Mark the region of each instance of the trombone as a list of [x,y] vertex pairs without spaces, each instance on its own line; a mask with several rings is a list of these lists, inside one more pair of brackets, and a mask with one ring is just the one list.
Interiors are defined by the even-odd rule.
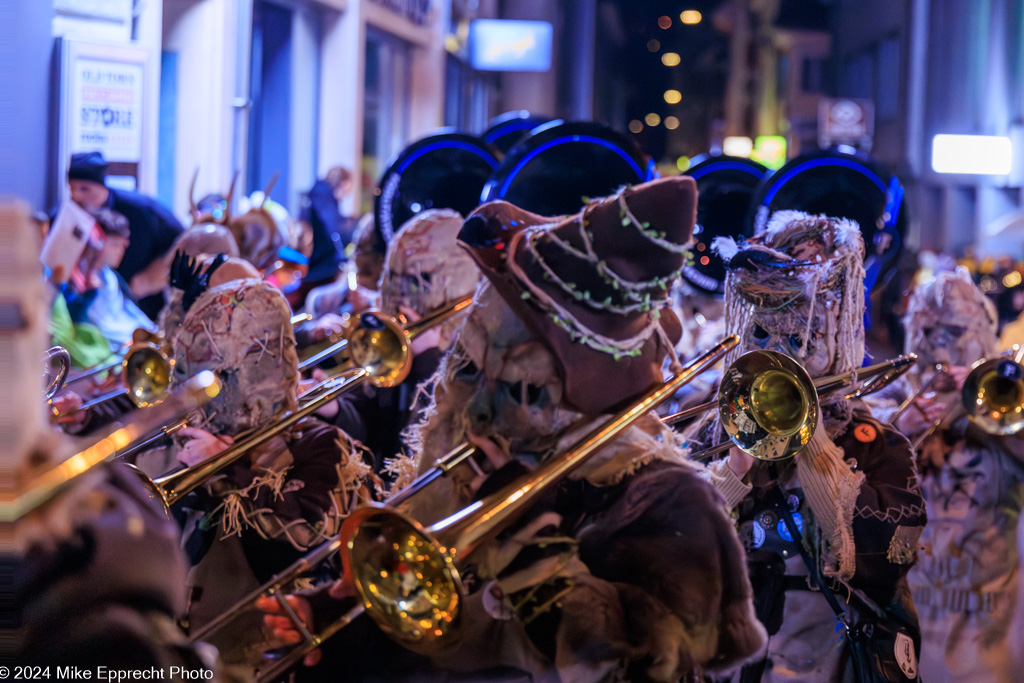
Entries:
[[[473,303],[471,296],[447,305],[429,314],[419,321],[404,327],[395,319],[378,312],[369,311],[351,317],[347,323],[343,340],[322,351],[299,365],[300,371],[348,348],[350,340],[355,347],[353,354],[357,363],[365,366],[384,363],[377,371],[379,375],[370,380],[376,387],[390,387],[403,381],[411,369],[412,360],[411,343],[425,331],[446,321]],[[131,446],[116,456],[123,459],[188,426],[191,417],[186,416],[160,427],[144,440]],[[309,402],[317,400],[334,385],[328,380],[313,387],[299,397],[299,406],[303,407]],[[292,317],[292,323],[301,322],[309,318],[308,313]],[[317,410],[331,401],[325,401],[317,404]]]
[[812,380],[802,366],[789,356],[778,352],[754,350],[743,354],[725,370],[717,399],[685,410],[665,418],[665,423],[674,424],[718,408],[722,424],[731,440],[690,455],[695,459],[703,459],[735,446],[757,459],[775,461],[793,457],[809,442],[816,428],[820,397],[847,388],[854,382],[867,380],[862,386],[847,394],[845,398],[855,398],[882,388],[906,372],[916,361],[916,355],[910,354],[869,366]]
[[[286,612],[290,612],[290,607],[284,598],[283,589],[309,570],[314,569],[341,549],[340,536],[335,536],[307,553],[307,554],[238,601],[229,609],[188,636],[191,643],[201,642],[249,608],[261,597],[276,597]],[[389,506],[398,507],[427,488],[430,483],[443,476],[475,454],[476,447],[468,443],[463,443],[444,455],[426,472],[420,475],[412,482],[387,500]]]
[[449,303],[431,312],[415,323],[404,324],[398,319],[380,311],[367,311],[352,316],[348,322],[341,340],[330,345],[299,363],[299,371],[311,369],[320,363],[345,351],[349,347],[353,329],[373,325],[386,327],[396,336],[404,334],[410,342],[424,332],[444,322],[470,305],[474,297],[470,296]]
[[914,441],[914,448],[918,447],[958,410],[962,409],[971,421],[987,433],[998,436],[1013,435],[1024,429],[1024,347],[1017,346],[1012,351],[993,359],[981,359],[974,364],[965,380],[961,393],[961,403],[953,405],[942,418],[938,419]]
[[173,392],[163,404],[144,411],[132,422],[114,431],[93,445],[31,480],[13,501],[0,501],[0,521],[10,521],[19,518],[47,502],[78,477],[110,459],[130,443],[180,414],[191,412],[218,395],[222,386],[220,382],[211,371],[203,371],[187,381],[181,389]]
[[[99,396],[83,403],[74,412],[83,411],[125,395],[139,408],[155,405],[161,401],[168,391],[175,361],[172,357],[162,334],[155,334],[140,328],[133,333],[133,342],[121,359],[104,365],[95,367],[71,377],[65,385],[120,366],[123,387]],[[309,313],[303,313],[291,316],[290,323],[293,327],[313,318]]]
[[448,306],[416,323],[405,328],[399,326],[394,321],[372,313],[366,313],[353,317],[346,331],[346,342],[354,367],[322,382],[305,394],[298,408],[282,417],[275,423],[241,440],[205,462],[153,479],[129,464],[154,495],[168,509],[186,495],[205,483],[215,474],[238,460],[251,450],[267,442],[339,397],[367,381],[377,387],[391,387],[403,381],[409,374],[412,364],[411,341],[428,329],[447,319],[470,304],[472,299],[465,299]]
[[[546,460],[536,469],[497,492],[426,528],[395,508],[472,454],[475,448],[463,444],[445,456],[432,471],[426,473],[384,505],[373,504],[357,508],[343,524],[340,535],[315,549],[309,558],[321,561],[336,551],[341,553],[345,579],[360,597],[360,603],[319,633],[310,633],[281,595],[280,589],[307,568],[311,563],[300,561],[245,598],[250,602],[264,595],[274,595],[307,640],[261,672],[256,680],[263,682],[275,680],[365,611],[387,635],[404,645],[430,645],[451,637],[457,632],[463,596],[459,568],[467,556],[505,529],[552,487],[585,463],[592,455],[694,378],[715,364],[740,342],[732,335],[695,360],[667,382],[650,390],[637,402],[590,431],[565,453]],[[196,640],[216,629],[208,627],[195,635]]]
[[[61,390],[66,383],[71,363],[70,356],[67,350],[61,346],[55,346],[48,349],[43,355],[44,371],[43,376],[45,383],[44,397],[49,400]],[[59,366],[56,374],[50,375],[55,360]]]

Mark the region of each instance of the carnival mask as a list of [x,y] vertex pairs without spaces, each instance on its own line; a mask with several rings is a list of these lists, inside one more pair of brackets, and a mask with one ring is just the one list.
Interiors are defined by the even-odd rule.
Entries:
[[527,453],[540,454],[554,447],[555,440],[579,415],[562,407],[562,385],[556,360],[550,352],[515,315],[501,297],[488,285],[478,295],[477,303],[466,322],[449,363],[448,381],[452,398],[463,403],[454,407],[463,412],[462,419],[467,429],[478,436],[498,439],[512,454]]
[[173,346],[175,363],[174,383],[181,383],[202,370],[213,370],[225,385],[217,397],[204,408],[204,426],[214,431],[232,435],[262,426],[283,410],[294,409],[298,378],[294,333],[289,322],[290,310],[282,295],[270,285],[262,281],[249,279],[232,281],[204,292],[187,312]]

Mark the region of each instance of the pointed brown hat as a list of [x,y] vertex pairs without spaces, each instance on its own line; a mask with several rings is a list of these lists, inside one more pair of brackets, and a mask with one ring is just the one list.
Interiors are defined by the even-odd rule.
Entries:
[[679,321],[668,306],[668,292],[684,264],[696,214],[697,191],[693,178],[678,176],[645,183],[592,202],[576,215],[552,218],[540,216],[499,201],[483,205],[467,219],[459,235],[459,243],[466,248],[499,293],[542,342],[546,343],[560,362],[567,403],[585,413],[593,414],[614,411],[662,380],[662,362],[682,334]]

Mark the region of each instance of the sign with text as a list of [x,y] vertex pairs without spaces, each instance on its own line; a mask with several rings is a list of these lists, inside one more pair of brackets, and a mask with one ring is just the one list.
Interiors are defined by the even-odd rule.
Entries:
[[142,154],[142,139],[143,65],[136,63],[129,63],[113,60],[82,57],[73,61],[70,77],[70,153],[100,151],[109,162],[140,162]]
[[874,110],[872,101],[864,99],[843,99],[823,98],[819,101],[818,120],[818,135],[820,148],[826,149],[835,145],[850,145],[866,151],[871,148],[873,134]]

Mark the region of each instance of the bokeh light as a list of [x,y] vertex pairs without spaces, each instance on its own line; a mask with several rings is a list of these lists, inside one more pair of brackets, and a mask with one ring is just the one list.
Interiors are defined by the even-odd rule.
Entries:
[[681,61],[680,54],[673,52],[667,52],[662,55],[661,60],[664,65],[668,67],[673,67],[679,65]]
[[696,10],[685,10],[680,14],[680,19],[683,24],[690,25],[694,25],[699,24],[702,19],[702,14]]
[[638,134],[643,130],[643,124],[641,121],[634,119],[629,122],[628,127],[631,133]]
[[690,166],[690,157],[684,155],[677,158],[676,163],[677,168],[681,171],[685,172]]
[[656,52],[662,47],[659,40],[651,38],[647,43],[647,49],[651,52]]
[[674,130],[678,128],[680,124],[680,122],[678,118],[674,116],[667,116],[664,120],[664,124],[666,128],[670,130]]
[[666,103],[671,104],[677,104],[681,101],[682,97],[680,91],[673,89],[671,89],[664,92],[663,96]]
[[671,27],[672,21],[670,17],[666,16],[661,16],[658,20],[659,27],[663,29],[667,29]]
[[653,112],[646,115],[644,120],[647,125],[653,127],[658,126],[661,121],[661,117],[656,113]]

